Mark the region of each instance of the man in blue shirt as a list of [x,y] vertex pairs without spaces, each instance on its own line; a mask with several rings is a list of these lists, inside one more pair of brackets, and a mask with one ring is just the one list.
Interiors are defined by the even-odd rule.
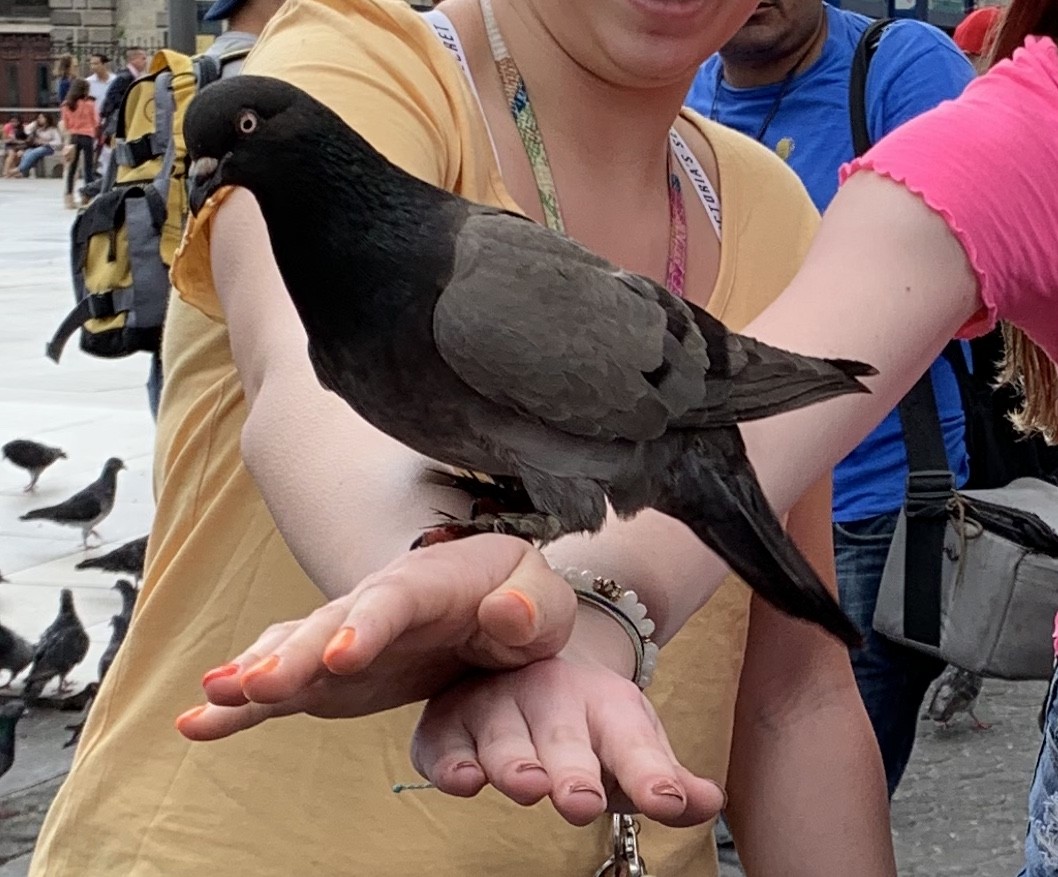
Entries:
[[[752,17],[721,50],[702,65],[686,103],[703,114],[748,135],[779,154],[800,177],[818,209],[824,210],[837,191],[839,166],[855,157],[849,111],[849,85],[854,53],[870,19],[814,0],[762,0]],[[891,796],[910,758],[922,697],[944,664],[895,644],[874,633],[871,625],[882,572],[905,494],[908,464],[899,415],[895,411],[835,469],[833,511],[836,564],[842,605],[867,636],[865,646],[852,655],[853,668],[883,756]],[[873,142],[915,116],[960,93],[975,73],[961,52],[941,31],[917,21],[900,19],[885,30],[869,67],[865,98],[868,131]],[[947,361],[940,359],[930,369],[949,460],[960,487],[968,475],[963,412],[954,375]]]

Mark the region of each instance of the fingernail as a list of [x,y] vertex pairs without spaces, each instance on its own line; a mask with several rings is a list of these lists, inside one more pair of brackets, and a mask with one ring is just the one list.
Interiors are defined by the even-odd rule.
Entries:
[[207,706],[203,705],[188,710],[177,717],[174,724],[179,731],[182,725],[199,717],[206,711]]
[[537,614],[537,609],[535,603],[524,593],[516,589],[510,589],[506,592],[525,608],[531,626],[535,625]]
[[541,764],[532,762],[526,762],[519,764],[516,768],[516,773],[524,773],[534,771],[546,772]]
[[328,644],[325,650],[323,658],[324,663],[328,664],[340,653],[348,651],[352,646],[356,639],[356,632],[354,628],[346,627],[340,630],[332,639]]
[[651,790],[653,794],[676,798],[685,803],[686,799],[685,793],[671,781],[663,781],[654,785]]
[[250,667],[242,676],[242,682],[244,683],[254,678],[266,675],[274,671],[280,665],[280,657],[273,655],[259,661]]
[[452,769],[453,772],[472,769],[476,770],[480,770],[480,766],[477,762],[468,760],[460,762],[454,765]]
[[239,666],[235,664],[228,664],[211,670],[204,675],[202,679],[202,686],[204,687],[219,679],[226,678],[236,675],[239,671]]
[[586,792],[598,797],[600,800],[604,798],[602,794],[596,787],[584,782],[573,782],[567,788],[567,792],[570,794]]
[[725,788],[714,782],[710,781],[719,791],[723,798],[723,802],[720,808],[722,811],[726,809],[728,802],[728,794]]

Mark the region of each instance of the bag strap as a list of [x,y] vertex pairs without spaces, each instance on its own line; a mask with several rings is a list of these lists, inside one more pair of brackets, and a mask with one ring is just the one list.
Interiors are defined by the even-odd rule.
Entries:
[[870,24],[861,36],[854,54],[849,86],[849,106],[853,145],[856,157],[863,155],[872,146],[867,119],[866,104],[866,85],[869,66],[884,33],[895,19],[879,19]]

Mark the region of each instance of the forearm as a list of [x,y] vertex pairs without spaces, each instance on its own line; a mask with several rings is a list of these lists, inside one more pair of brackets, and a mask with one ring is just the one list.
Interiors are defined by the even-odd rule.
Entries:
[[759,716],[755,722],[740,723],[728,780],[730,799],[728,814],[747,875],[765,877],[818,877],[822,875],[855,874],[859,877],[891,877],[896,874],[882,765],[876,742],[854,684],[828,696],[816,709],[802,709],[794,716]]

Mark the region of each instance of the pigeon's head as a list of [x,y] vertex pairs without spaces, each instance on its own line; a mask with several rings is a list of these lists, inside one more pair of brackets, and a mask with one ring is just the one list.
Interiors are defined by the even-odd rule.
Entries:
[[126,469],[124,462],[121,459],[114,457],[108,459],[104,465],[104,473],[109,474],[115,474],[119,471]]
[[118,579],[112,589],[117,591],[124,596],[129,595],[129,596],[138,594],[137,590],[131,582],[126,579]]
[[74,603],[72,590],[63,588],[61,591],[60,598],[60,607],[62,612],[70,612],[74,611]]
[[220,81],[204,89],[193,101],[187,112],[183,130],[191,163],[190,174],[190,210],[196,215],[211,195],[224,186],[242,186],[254,190],[254,181],[265,180],[275,174],[278,160],[298,146],[298,133],[314,123],[313,100],[297,87],[277,79],[246,74]]

